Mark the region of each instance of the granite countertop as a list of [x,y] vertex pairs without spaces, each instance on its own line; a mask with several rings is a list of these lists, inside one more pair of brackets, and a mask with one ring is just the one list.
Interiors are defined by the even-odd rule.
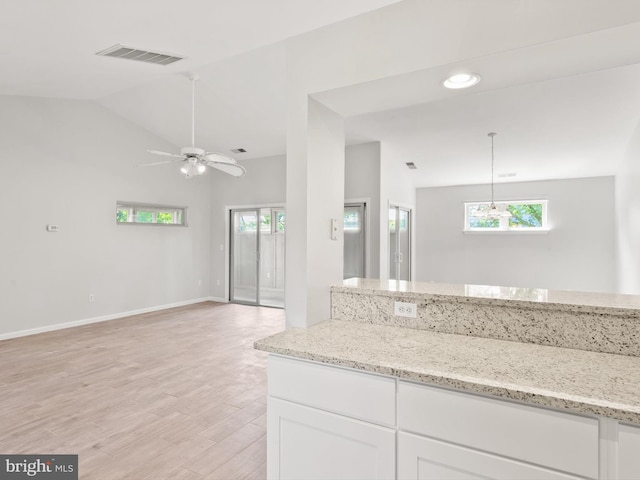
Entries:
[[346,293],[389,296],[404,296],[408,299],[416,297],[441,301],[467,302],[497,306],[522,307],[531,307],[542,310],[546,309],[579,312],[587,312],[605,315],[621,315],[640,318],[640,295],[565,291],[534,288],[434,283],[391,280],[352,278],[344,281],[342,285],[332,287],[332,291]]
[[324,363],[472,392],[490,395],[578,413],[600,415],[640,425],[640,357],[627,356],[518,342],[444,333],[385,325],[377,325],[338,320],[328,320],[307,329],[291,329],[256,342],[255,347],[260,350]]

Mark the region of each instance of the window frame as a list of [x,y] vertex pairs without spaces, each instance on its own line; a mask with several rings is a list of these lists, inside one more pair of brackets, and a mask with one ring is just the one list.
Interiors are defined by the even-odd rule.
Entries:
[[548,233],[550,229],[548,210],[548,199],[536,199],[532,200],[512,200],[496,201],[495,204],[518,205],[542,204],[542,227],[509,227],[509,217],[499,219],[499,226],[495,228],[470,227],[469,222],[470,218],[469,211],[469,207],[477,206],[490,203],[486,201],[476,202],[464,202],[463,206],[464,210],[464,216],[463,233],[468,234],[523,234]]
[[[122,201],[116,201],[116,225],[140,225],[153,226],[176,227],[188,227],[187,216],[188,207],[184,206],[166,205],[149,203]],[[171,213],[174,221],[173,223],[156,222],[158,213]],[[148,212],[152,214],[153,222],[145,222],[137,221],[137,216],[140,211],[144,212]],[[117,215],[120,210],[127,210],[127,221],[123,222],[118,221]],[[179,222],[176,221],[177,214],[181,217]]]

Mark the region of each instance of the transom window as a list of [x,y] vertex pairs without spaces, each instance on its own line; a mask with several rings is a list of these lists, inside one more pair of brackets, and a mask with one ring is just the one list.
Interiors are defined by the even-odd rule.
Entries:
[[117,202],[116,209],[116,223],[121,224],[136,224],[157,225],[186,226],[186,207],[168,206],[149,204],[126,202]]
[[548,200],[527,200],[523,201],[512,201],[496,202],[499,211],[511,213],[511,217],[506,215],[499,218],[493,218],[479,214],[488,202],[481,202],[465,203],[464,206],[465,215],[464,220],[464,231],[492,232],[509,231],[513,232],[538,231],[545,231],[549,230],[547,214],[548,206]]
[[[259,217],[260,229],[261,233],[272,234],[283,234],[285,229],[285,213],[283,209],[261,209]],[[258,219],[255,212],[249,211],[247,212],[239,212],[236,224],[236,233],[255,233],[258,225]]]

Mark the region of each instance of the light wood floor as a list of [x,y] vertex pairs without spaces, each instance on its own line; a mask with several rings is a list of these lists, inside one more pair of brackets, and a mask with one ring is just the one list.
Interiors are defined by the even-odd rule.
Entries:
[[262,479],[266,478],[266,354],[253,349],[253,341],[284,329],[283,310],[208,302],[200,304],[0,342],[0,453],[38,454],[55,453],[79,454],[79,479],[113,480]]

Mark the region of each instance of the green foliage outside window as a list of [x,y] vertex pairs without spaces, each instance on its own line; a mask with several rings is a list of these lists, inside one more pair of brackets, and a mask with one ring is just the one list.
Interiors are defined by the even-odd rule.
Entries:
[[162,223],[169,224],[173,223],[173,216],[171,213],[163,212],[158,212],[156,215],[156,222],[158,223]]
[[152,223],[153,221],[153,213],[151,212],[139,211],[137,213],[137,222],[140,223]]
[[542,204],[517,204],[515,205],[509,205],[508,209],[512,216],[509,220],[509,227],[517,228],[530,227],[537,228],[542,227]]
[[524,202],[506,203],[506,208],[512,217],[499,218],[475,217],[476,212],[482,208],[486,208],[486,204],[466,204],[467,213],[466,218],[467,224],[465,229],[470,230],[494,229],[499,231],[510,230],[546,229],[546,201],[528,203]]

